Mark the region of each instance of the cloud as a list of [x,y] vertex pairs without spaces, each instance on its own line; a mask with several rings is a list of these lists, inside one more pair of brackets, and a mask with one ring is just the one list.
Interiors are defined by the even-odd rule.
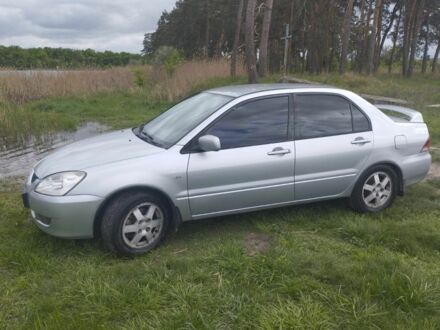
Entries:
[[24,47],[65,47],[79,49],[90,48],[98,50],[105,50],[139,52],[142,47],[143,33],[155,31],[158,19],[163,11],[172,9],[176,0],[78,0],[74,1],[60,0],[17,0],[13,2],[9,0],[0,0],[0,45],[18,45]]

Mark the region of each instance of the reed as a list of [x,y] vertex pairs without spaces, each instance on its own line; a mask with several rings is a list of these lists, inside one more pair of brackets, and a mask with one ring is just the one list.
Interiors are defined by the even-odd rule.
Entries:
[[[169,76],[162,72],[161,75],[161,79],[156,79],[157,83],[152,84],[151,96],[158,101],[173,101],[186,95],[198,87],[214,79],[225,78],[230,77],[230,63],[224,59],[213,59],[211,60],[195,60],[183,63],[182,65],[177,68],[173,75]],[[242,64],[237,66],[237,75],[241,76],[245,74],[244,67]]]
[[31,101],[45,98],[84,95],[88,95],[100,92],[109,92],[119,90],[127,90],[133,87],[133,75],[129,68],[114,68],[106,70],[89,70],[67,71],[0,71],[0,98],[14,104],[22,104]]
[[[161,67],[155,67],[148,65],[100,70],[56,71],[24,71],[6,70],[0,71],[0,99],[15,104],[23,104],[32,101],[54,97],[79,96],[85,96],[100,93],[122,91],[147,93],[147,95],[156,101],[173,101],[185,95],[197,86],[215,78],[224,78],[230,75],[230,65],[227,59],[213,59],[211,60],[195,60],[185,62],[178,67],[172,75],[167,74]],[[238,65],[238,75],[244,74],[243,65]]]

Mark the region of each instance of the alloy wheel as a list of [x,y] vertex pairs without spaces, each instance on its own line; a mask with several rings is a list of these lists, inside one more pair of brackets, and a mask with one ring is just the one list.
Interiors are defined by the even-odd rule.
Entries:
[[131,210],[123,221],[122,230],[122,237],[126,245],[132,248],[139,249],[144,248],[154,243],[160,236],[161,231],[163,227],[164,218],[164,214],[160,207],[150,202],[146,202],[135,207]]
[[380,171],[379,172],[375,172],[368,177],[363,186],[362,191],[362,197],[366,205],[371,208],[376,209],[382,207],[390,199],[392,192],[392,181],[389,175],[386,172]]

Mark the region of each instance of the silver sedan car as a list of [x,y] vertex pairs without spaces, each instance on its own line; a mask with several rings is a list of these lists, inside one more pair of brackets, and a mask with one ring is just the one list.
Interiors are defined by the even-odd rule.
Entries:
[[390,206],[397,195],[403,195],[406,186],[422,180],[430,169],[429,132],[421,114],[414,110],[391,105],[373,105],[352,92],[322,85],[272,84],[261,84],[215,88],[185,99],[151,121],[138,127],[116,131],[74,143],[59,149],[38,163],[32,171],[24,187],[23,200],[38,227],[50,235],[67,238],[90,238],[100,236],[108,247],[119,254],[128,255],[144,253],[157,246],[169,232],[175,230],[180,222],[290,205],[346,197],[354,210],[361,212],[378,212]]

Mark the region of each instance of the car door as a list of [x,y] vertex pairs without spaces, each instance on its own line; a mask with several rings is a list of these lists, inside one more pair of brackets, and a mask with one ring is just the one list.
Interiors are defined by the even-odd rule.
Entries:
[[291,95],[280,95],[250,100],[236,106],[218,119],[198,136],[205,135],[214,135],[220,139],[221,147],[220,151],[201,152],[197,151],[197,146],[190,154],[188,166],[188,194],[191,211],[194,218],[262,207],[275,204],[291,203],[294,199],[294,160],[295,154],[293,137],[289,132],[289,119],[291,115]]
[[350,101],[340,95],[332,94],[299,94],[295,95],[294,120],[296,158],[295,171],[295,197],[296,201],[328,197],[334,197],[343,194],[351,187],[372,151],[373,143],[373,135],[368,117]]

